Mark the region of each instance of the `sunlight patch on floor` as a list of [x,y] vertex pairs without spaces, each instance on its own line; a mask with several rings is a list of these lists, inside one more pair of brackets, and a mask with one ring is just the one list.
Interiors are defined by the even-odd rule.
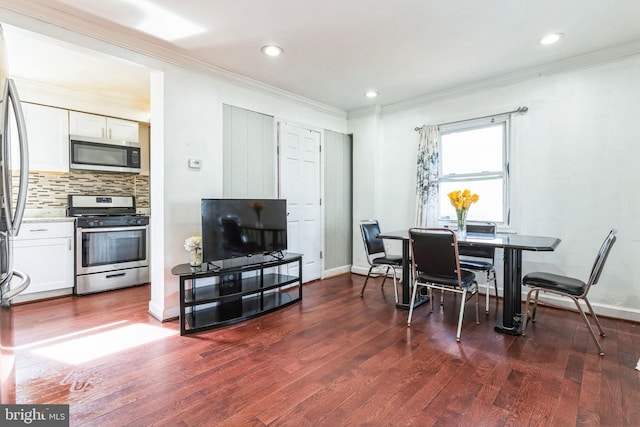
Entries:
[[111,330],[100,332],[77,338],[70,339],[54,344],[36,348],[32,352],[41,356],[54,359],[64,363],[77,365],[155,341],[175,335],[176,331],[144,324],[132,324]]

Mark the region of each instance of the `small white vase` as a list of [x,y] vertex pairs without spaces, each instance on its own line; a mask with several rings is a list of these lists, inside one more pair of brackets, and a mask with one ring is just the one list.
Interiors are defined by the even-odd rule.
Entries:
[[202,254],[201,250],[198,249],[190,251],[190,265],[193,267],[199,267],[202,263]]

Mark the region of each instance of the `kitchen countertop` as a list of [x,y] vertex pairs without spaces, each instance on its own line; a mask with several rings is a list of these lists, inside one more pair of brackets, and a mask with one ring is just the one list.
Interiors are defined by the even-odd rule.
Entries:
[[[70,217],[66,216],[66,209],[25,209],[23,220],[24,223],[45,222],[74,222],[76,217]],[[150,215],[150,208],[138,208],[135,212],[139,215]]]
[[43,223],[52,222],[74,222],[76,218],[72,217],[27,217],[23,218],[23,223],[37,223],[41,222]]

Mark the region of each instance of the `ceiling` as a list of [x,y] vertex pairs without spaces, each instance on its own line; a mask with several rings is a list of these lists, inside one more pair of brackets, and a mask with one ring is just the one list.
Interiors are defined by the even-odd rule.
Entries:
[[[188,60],[216,73],[227,72],[345,111],[358,110],[376,104],[386,106],[417,98],[426,98],[458,88],[479,86],[536,76],[572,67],[640,52],[640,2],[636,0],[452,0],[397,0],[393,1],[353,0],[302,1],[298,0],[192,0],[186,1],[162,0],[24,0],[20,4],[36,5],[41,12],[50,8],[51,14],[41,13],[40,17],[61,15],[77,17],[87,24],[79,31],[154,56],[161,51],[173,62]],[[174,14],[168,18],[158,15],[153,20],[170,29],[181,19],[194,24],[201,33],[168,41],[137,30],[153,11]],[[67,60],[64,67],[40,67],[32,62],[25,69],[45,69],[50,74],[36,77],[56,79],[62,86],[69,77]],[[91,72],[92,65],[104,70],[104,58],[94,57],[95,64],[84,62],[82,73],[73,73],[74,85],[82,84],[80,75],[87,77],[91,85],[91,76],[106,74]],[[556,45],[542,46],[537,41],[549,32],[562,32],[566,36]],[[139,90],[132,79],[115,79],[105,83],[123,91]],[[284,49],[284,54],[278,58],[267,57],[259,51],[266,44],[276,44]],[[373,100],[363,96],[367,90],[377,90],[380,95]],[[73,48],[57,46],[73,56]],[[51,42],[43,36],[37,43]],[[52,52],[48,45],[43,51]]]

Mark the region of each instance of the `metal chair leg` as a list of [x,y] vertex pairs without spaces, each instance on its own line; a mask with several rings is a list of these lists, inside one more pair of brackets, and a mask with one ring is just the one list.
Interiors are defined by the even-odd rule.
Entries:
[[486,275],[485,282],[485,314],[489,315],[489,289],[490,277],[490,273],[488,270]]
[[585,298],[587,297],[583,298],[588,308],[590,313],[595,320],[596,323],[598,327],[600,336],[604,337],[605,333],[602,327],[598,318],[593,310],[591,305],[587,298]]
[[497,311],[499,299],[498,296],[498,292],[497,279],[495,270],[492,270],[492,274],[494,286],[496,301],[496,311]]
[[417,289],[417,281],[413,286],[413,290],[410,304],[410,308],[409,313],[407,326],[410,327],[413,313],[415,300]]
[[526,336],[526,329],[529,317],[529,307],[531,298],[531,294],[535,291],[532,288],[527,294],[527,295],[524,312],[523,315],[523,321],[521,334],[522,336]]
[[466,297],[467,289],[466,291],[466,287],[463,291],[462,295],[460,308],[459,319],[457,328],[456,339],[457,342],[460,342],[461,330],[462,322],[463,320]]
[[383,288],[390,268],[392,267],[388,266],[387,265],[381,286],[381,288]]
[[[429,286],[428,290],[430,302],[430,312],[433,313],[433,288],[430,288]],[[442,290],[441,292],[441,299],[442,297]],[[442,301],[441,304],[442,306]]]
[[475,305],[476,319],[476,324],[480,324],[479,319],[479,293],[477,287],[477,282],[476,284],[476,301]]
[[535,292],[535,294],[534,303],[532,311],[531,321],[534,322],[536,321],[536,315],[538,302],[539,294],[539,290],[538,288]]
[[593,328],[588,320],[588,319],[585,313],[580,305],[578,300],[576,298],[572,298],[578,309],[581,315],[583,320],[587,327],[599,351],[599,356],[604,356],[604,352],[602,347],[594,332]]
[[397,305],[399,301],[398,295],[397,276],[397,274],[395,268],[392,268],[392,273],[393,277],[394,287],[395,301]]
[[362,288],[361,293],[361,297],[363,297],[364,292],[372,270],[374,267],[375,266],[371,266],[369,270]]
[[489,305],[490,301],[489,288],[490,283],[493,282],[496,300],[496,311],[498,304],[498,292],[496,275],[495,270],[492,269],[487,271],[486,275],[485,284],[485,314],[489,315]]

